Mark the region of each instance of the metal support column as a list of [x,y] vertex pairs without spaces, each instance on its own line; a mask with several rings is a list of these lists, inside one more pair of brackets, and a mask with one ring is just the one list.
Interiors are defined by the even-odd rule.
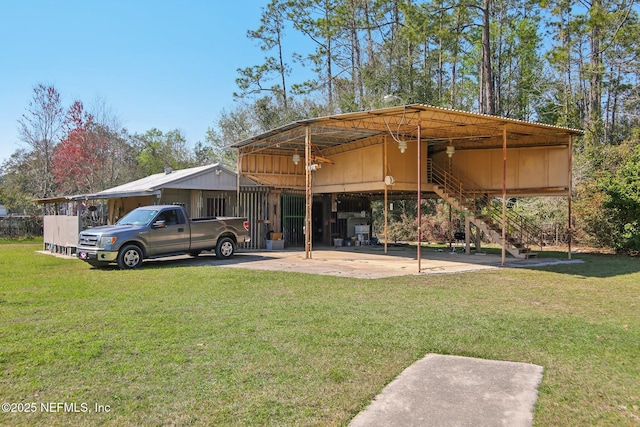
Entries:
[[571,252],[572,250],[572,145],[573,139],[571,135],[569,137],[568,170],[568,231],[568,259],[571,260],[572,258]]
[[388,169],[388,160],[387,145],[388,137],[384,136],[383,148],[384,166],[384,172],[383,174],[385,182],[384,191],[384,253],[387,254],[388,252],[388,187],[387,183]]
[[236,193],[236,198],[235,215],[236,217],[241,216],[240,211],[240,190],[241,186],[240,185],[242,169],[241,166],[241,162],[242,154],[238,150],[237,160]]
[[312,258],[312,205],[313,201],[312,186],[311,155],[311,130],[310,126],[306,126],[305,149],[305,188],[306,192],[305,209],[305,259]]
[[421,123],[418,121],[417,136],[417,174],[418,178],[417,185],[417,215],[418,219],[417,234],[418,239],[417,250],[418,269],[418,273],[422,272],[421,271],[421,242],[422,238],[421,215],[421,194],[422,188],[421,184],[422,178],[421,150]]
[[503,267],[505,265],[506,249],[506,183],[507,155],[507,129],[505,124],[503,131],[503,166],[502,189],[502,242],[501,263]]
[[465,215],[465,253],[466,255],[470,255],[471,230],[471,226],[470,217],[469,217]]

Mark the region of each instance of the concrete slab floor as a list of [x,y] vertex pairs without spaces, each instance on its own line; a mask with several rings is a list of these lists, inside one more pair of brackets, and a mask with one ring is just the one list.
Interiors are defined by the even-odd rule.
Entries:
[[[239,251],[233,258],[226,260],[210,260],[211,254],[203,254],[198,259],[197,263],[206,262],[213,266],[221,266],[265,270],[299,272],[313,274],[372,279],[408,275],[421,275],[466,272],[495,268],[501,268],[501,255],[482,255],[444,252],[440,252],[430,248],[424,248],[422,252],[420,273],[418,273],[416,247],[389,247],[386,255],[382,246],[366,246],[359,247],[318,248],[313,250],[310,259],[305,259],[305,252],[300,249],[277,251]],[[505,267],[531,267],[569,263],[581,263],[581,260],[539,259],[523,260],[507,257]]]
[[[230,259],[217,259],[212,252],[204,252],[196,258],[185,255],[146,260],[142,268],[159,263],[179,266],[198,265],[219,266],[260,270],[283,271],[368,279],[372,279],[410,275],[446,274],[497,268],[502,268],[500,255],[476,254],[467,255],[463,252],[438,251],[431,248],[423,248],[421,259],[420,273],[418,267],[416,248],[409,246],[389,246],[385,255],[383,246],[363,246],[361,247],[321,247],[313,250],[309,259],[305,259],[305,251],[299,248],[287,249],[280,251],[252,250],[240,250]],[[525,260],[506,257],[505,268],[532,268],[560,264],[575,264],[584,262],[579,260],[540,258]],[[44,251],[37,252],[72,259],[76,258]]]

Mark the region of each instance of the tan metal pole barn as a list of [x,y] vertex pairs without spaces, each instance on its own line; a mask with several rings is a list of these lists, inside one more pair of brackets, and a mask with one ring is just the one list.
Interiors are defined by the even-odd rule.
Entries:
[[[401,198],[411,194],[440,197],[462,212],[467,210],[460,202],[466,202],[473,189],[476,195],[481,191],[490,199],[502,196],[501,230],[489,238],[503,244],[503,261],[506,249],[516,257],[519,253],[508,245],[507,216],[506,197],[566,196],[571,210],[571,171],[573,138],[583,133],[579,130],[418,104],[334,115],[297,121],[230,145],[239,151],[238,172],[253,181],[281,191],[305,191],[305,253],[311,258],[312,238],[313,194],[352,195],[385,200],[385,221],[387,220],[389,199]],[[456,160],[453,176],[445,171],[448,180],[457,179],[461,191],[469,190],[468,194],[460,194],[457,198],[446,192],[437,180],[437,171],[446,170],[448,145],[455,146]],[[388,136],[396,136],[407,145],[388,144]],[[423,183],[422,162],[427,162],[430,172]],[[305,164],[295,164],[303,148],[305,153]],[[282,232],[282,224],[273,223],[273,232]],[[393,185],[387,185],[386,176],[393,176]],[[385,226],[385,254],[389,236]],[[317,170],[309,170],[310,164],[318,164]],[[572,225],[570,211],[568,227]],[[420,268],[421,251],[417,261]],[[569,248],[572,243],[569,229]],[[424,232],[419,222],[419,233]],[[331,237],[324,233],[323,240]]]

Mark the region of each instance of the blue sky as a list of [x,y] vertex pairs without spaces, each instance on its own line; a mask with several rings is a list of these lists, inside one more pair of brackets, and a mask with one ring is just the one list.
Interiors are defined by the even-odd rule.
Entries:
[[206,130],[224,109],[228,111],[236,106],[232,94],[236,89],[237,69],[261,63],[265,55],[254,42],[246,37],[247,30],[259,28],[261,11],[269,0],[235,0],[227,1],[205,0],[172,1],[162,0],[8,0],[3,3],[0,18],[0,163],[25,144],[18,141],[18,121],[25,112],[37,83],[53,84],[61,94],[65,107],[78,98],[88,106],[100,98],[121,120],[122,125],[132,132],[142,133],[154,127],[166,132],[175,129],[181,130],[191,145],[204,139]]

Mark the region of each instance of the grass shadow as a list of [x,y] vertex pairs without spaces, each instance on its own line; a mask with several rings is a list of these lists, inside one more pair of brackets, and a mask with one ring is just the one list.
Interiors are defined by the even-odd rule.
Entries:
[[632,274],[640,272],[640,259],[621,254],[577,254],[571,257],[574,260],[579,260],[584,261],[581,263],[551,264],[544,266],[536,267],[535,269],[561,274],[570,274],[578,276],[600,278],[608,278],[612,277]]
[[[262,253],[256,254],[242,252],[236,254],[230,258],[226,259],[220,259],[216,257],[214,253],[205,252],[196,257],[185,255],[181,255],[148,259],[145,260],[140,268],[145,269],[183,268],[186,267],[203,266],[222,267],[232,265],[236,265],[258,261],[262,261],[276,258],[263,255]],[[108,264],[108,265],[97,267],[92,267],[92,269],[105,270],[120,270],[116,264]]]

